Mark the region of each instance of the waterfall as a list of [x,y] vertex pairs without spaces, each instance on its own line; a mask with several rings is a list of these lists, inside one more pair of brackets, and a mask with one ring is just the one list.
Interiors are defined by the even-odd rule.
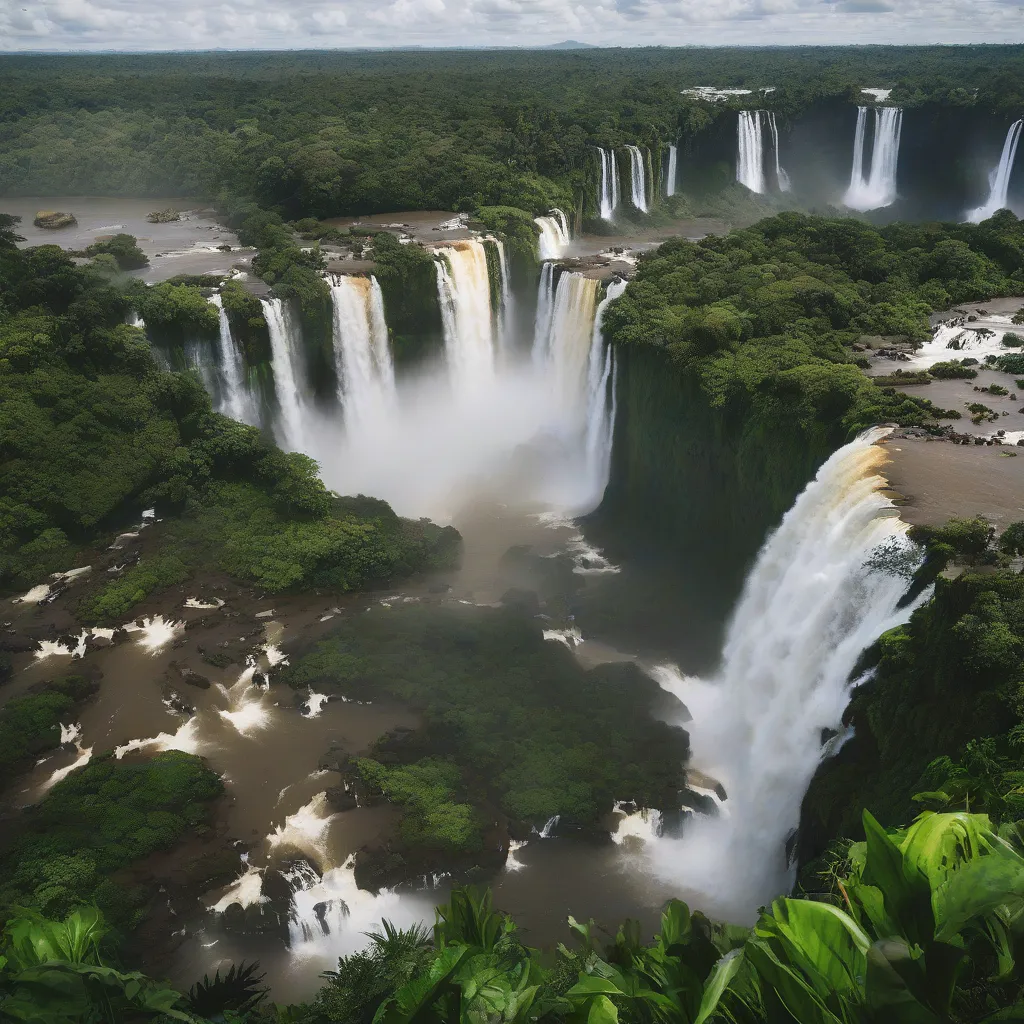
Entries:
[[646,170],[644,155],[640,148],[634,145],[627,145],[626,148],[630,155],[632,202],[634,207],[642,213],[649,212],[647,196]]
[[874,107],[874,129],[870,169],[865,174],[864,159],[868,107],[859,107],[855,136],[850,185],[842,201],[847,207],[861,211],[883,208],[892,204],[897,196],[897,172],[903,112],[899,107]]
[[588,364],[588,377],[586,449],[588,476],[594,487],[593,500],[595,506],[600,502],[609,479],[616,408],[616,370],[612,346],[605,343],[603,335],[603,318],[607,306],[625,291],[626,281],[614,280],[607,285],[606,292],[595,313]]
[[774,111],[767,111],[767,118],[772,136],[774,152],[776,177],[778,187],[781,192],[788,192],[791,188],[791,181],[786,171],[782,168],[780,163],[779,140],[776,118]]
[[300,357],[297,352],[298,344],[290,312],[281,299],[260,299],[268,328],[276,396],[280,412],[280,419],[276,427],[279,442],[285,449],[304,451],[305,431],[303,426],[304,402],[297,384],[296,364]]
[[220,400],[217,405],[217,411],[233,419],[253,425],[258,425],[259,417],[256,404],[246,385],[246,370],[242,354],[234,342],[228,317],[220,294],[216,293],[208,300],[218,309],[219,321]]
[[534,222],[540,230],[538,243],[539,251],[539,257],[541,261],[557,259],[564,255],[570,244],[570,238],[567,220],[565,214],[559,209],[555,208],[551,210],[549,215],[535,218]]
[[346,429],[365,434],[381,416],[390,414],[396,400],[394,368],[385,318],[382,292],[376,278],[345,275],[331,275],[330,282],[333,311],[333,339],[339,398],[343,405]]
[[485,249],[482,242],[476,239],[456,242],[435,249],[438,289],[442,315],[446,356],[452,378],[459,384],[473,385],[482,378],[493,375],[495,363],[495,320],[492,309],[490,283]]
[[1013,169],[1024,120],[1018,120],[1011,125],[1006,136],[998,166],[990,174],[990,190],[988,198],[983,205],[968,211],[965,217],[967,222],[978,223],[991,217],[998,211],[1007,207],[1010,179]]
[[198,375],[207,394],[216,399],[220,392],[220,385],[215,357],[208,340],[189,336],[184,342],[182,351],[185,366],[188,370],[193,371]]
[[666,178],[666,196],[670,197],[676,194],[677,166],[677,152],[678,148],[676,144],[669,144]]
[[535,316],[533,353],[534,361],[539,362],[547,350],[551,329],[555,290],[554,282],[555,278],[555,269],[553,264],[549,262],[542,265],[541,270]]
[[546,333],[535,336],[534,361],[545,368],[544,374],[547,385],[553,389],[556,397],[555,408],[570,430],[586,421],[585,412],[588,390],[588,369],[599,281],[573,272],[563,272],[558,279]]
[[738,182],[757,194],[764,193],[766,189],[763,161],[762,111],[740,111],[738,121],[738,148],[736,177]]
[[602,148],[598,148],[601,164],[601,178],[599,200],[600,217],[605,220],[612,220],[619,203],[619,187],[616,155],[614,149],[606,150]]
[[499,340],[503,348],[507,347],[514,335],[514,310],[508,261],[503,241],[497,237],[492,240],[497,250],[499,265],[501,306],[499,311],[498,322]]
[[838,730],[853,687],[849,679],[863,651],[887,630],[907,620],[913,608],[899,606],[919,557],[891,501],[880,492],[887,484],[878,473],[886,461],[885,450],[875,443],[889,432],[875,427],[836,452],[823,466],[764,545],[749,576],[728,631],[720,670],[712,682],[684,678],[667,666],[652,672],[664,688],[677,695],[691,714],[692,767],[721,781],[728,795],[720,817],[691,819],[683,838],[659,840],[652,853],[654,870],[678,883],[690,905],[734,922],[754,920],[756,908],[789,891],[794,879],[785,854],[786,841],[798,826],[801,800],[823,755],[822,730]]

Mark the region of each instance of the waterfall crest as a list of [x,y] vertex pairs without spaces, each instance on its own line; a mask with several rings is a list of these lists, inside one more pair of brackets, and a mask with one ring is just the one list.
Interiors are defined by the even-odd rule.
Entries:
[[260,299],[268,329],[271,351],[271,362],[280,417],[276,425],[276,431],[280,445],[289,450],[304,451],[306,446],[306,432],[303,424],[305,403],[296,380],[301,373],[301,358],[298,350],[299,346],[290,311],[280,298]]
[[253,425],[258,425],[259,418],[256,404],[246,385],[246,370],[243,358],[232,337],[230,323],[220,294],[216,293],[208,300],[218,309],[219,321],[219,365],[221,382],[217,411],[233,419]]
[[442,316],[446,355],[451,375],[457,386],[474,386],[481,378],[493,375],[495,367],[495,333],[496,321],[492,310],[490,282],[484,243],[474,239],[456,242],[435,249],[438,290]]
[[738,134],[737,167],[736,175],[737,181],[755,193],[762,194],[766,189],[763,160],[762,111],[739,111],[737,130]]
[[869,107],[858,107],[850,185],[842,202],[848,208],[864,211],[890,206],[897,199],[897,172],[903,113],[900,107],[874,107],[872,150],[870,168],[865,170],[865,153],[868,113]]
[[676,194],[677,169],[678,149],[676,144],[669,144],[666,177],[666,196],[670,197]]
[[615,211],[619,204],[619,187],[616,155],[614,149],[606,150],[602,148],[597,148],[601,164],[601,174],[599,200],[598,204],[601,218],[609,221],[613,219]]
[[685,678],[666,666],[653,673],[663,687],[681,698],[691,714],[692,767],[721,780],[728,794],[721,817],[691,819],[684,838],[658,841],[651,862],[658,874],[676,880],[693,906],[734,922],[752,921],[758,906],[789,890],[793,880],[785,855],[786,840],[798,826],[801,800],[823,754],[822,729],[838,729],[851,692],[850,677],[862,652],[885,631],[908,619],[913,609],[897,607],[909,584],[909,572],[886,571],[882,563],[916,566],[918,557],[890,500],[880,492],[887,485],[878,473],[887,457],[877,443],[889,430],[875,427],[838,451],[825,463],[763,547],[748,578],[727,634],[721,667],[713,682]]
[[395,374],[384,310],[382,293],[376,278],[347,275],[331,275],[330,282],[333,311],[333,339],[339,398],[343,405],[346,428],[351,432],[372,426],[381,416],[390,413],[396,401]]
[[985,203],[967,212],[965,220],[970,223],[978,223],[991,217],[1001,209],[1007,208],[1009,186],[1024,120],[1018,120],[1011,125],[1006,136],[999,163],[990,174],[990,193]]
[[534,222],[540,230],[538,243],[540,261],[558,259],[564,255],[570,244],[570,235],[567,220],[564,212],[556,208],[550,211],[549,215],[535,218]]
[[649,212],[647,193],[646,171],[644,155],[641,149],[634,145],[627,145],[626,148],[630,155],[632,203],[635,208],[643,213]]

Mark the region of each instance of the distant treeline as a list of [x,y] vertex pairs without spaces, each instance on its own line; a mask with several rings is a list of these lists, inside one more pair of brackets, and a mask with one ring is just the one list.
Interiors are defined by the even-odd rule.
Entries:
[[624,49],[580,51],[455,51],[244,53],[0,57],[0,194],[229,195],[253,200],[289,215],[331,215],[422,208],[463,209],[503,204],[537,212],[555,204],[568,208],[596,173],[593,145],[654,144],[701,133],[728,109],[684,97],[680,91],[699,84],[775,90],[759,102],[791,117],[815,102],[863,100],[862,87],[893,87],[892,101],[908,106],[929,102],[973,108],[990,117],[1017,117],[1024,108],[1024,47],[1018,46],[904,48]]

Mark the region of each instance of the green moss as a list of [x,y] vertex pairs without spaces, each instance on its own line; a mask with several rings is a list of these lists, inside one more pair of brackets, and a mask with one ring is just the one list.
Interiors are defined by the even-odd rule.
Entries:
[[129,610],[152,594],[189,579],[190,568],[177,555],[159,554],[154,557],[144,556],[140,562],[103,587],[100,591],[80,602],[78,612],[82,622],[111,624],[123,619]]

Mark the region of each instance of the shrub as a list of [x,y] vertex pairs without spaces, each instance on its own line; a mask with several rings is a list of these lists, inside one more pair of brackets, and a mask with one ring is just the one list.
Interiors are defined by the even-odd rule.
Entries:
[[121,270],[127,270],[138,269],[149,265],[149,259],[138,246],[136,238],[130,234],[120,233],[109,239],[96,242],[86,248],[86,253],[91,256],[106,254],[113,256]]

